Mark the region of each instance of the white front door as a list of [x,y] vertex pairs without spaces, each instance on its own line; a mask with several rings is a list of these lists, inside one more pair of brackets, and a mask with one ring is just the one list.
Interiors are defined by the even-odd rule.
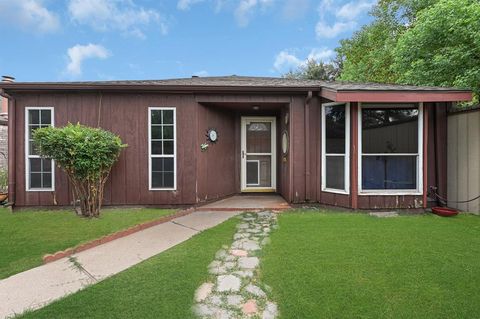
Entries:
[[241,186],[242,192],[276,192],[276,121],[275,117],[242,117],[241,122]]

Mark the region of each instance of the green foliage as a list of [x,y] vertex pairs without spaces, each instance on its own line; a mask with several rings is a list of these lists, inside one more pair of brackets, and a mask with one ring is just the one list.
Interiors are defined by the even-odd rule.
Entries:
[[414,24],[417,14],[427,8],[439,0],[382,0],[372,9],[371,14],[374,18],[373,22],[363,27],[349,39],[342,40],[340,46],[336,50],[339,59],[343,60],[343,67],[341,72],[340,79],[347,81],[393,83],[397,82],[398,76],[397,71],[392,67],[395,59],[394,52],[398,40],[406,30]]
[[63,128],[49,127],[42,128],[35,130],[33,135],[34,141],[41,155],[47,158],[51,158],[55,160],[57,164],[69,173],[73,174],[78,180],[96,180],[106,172],[110,171],[111,167],[117,160],[120,154],[121,149],[125,147],[120,138],[112,133],[98,128],[92,128],[84,126],[80,124],[69,124]]
[[338,57],[343,65],[339,80],[443,86],[473,89],[478,103],[480,90],[480,3],[476,0],[381,0],[372,10],[373,22],[365,26],[350,38],[341,41],[341,46],[336,49]]
[[0,192],[6,192],[8,189],[8,171],[3,169],[0,169]]
[[398,76],[398,82],[412,84],[447,86],[472,89],[478,97],[480,93],[480,2],[476,0],[442,0],[418,14],[414,26],[406,31],[398,41],[394,54],[395,58],[394,68]]
[[117,160],[124,145],[119,137],[110,132],[97,128],[92,128],[77,124],[75,125],[70,123],[66,126],[61,128],[49,127],[41,128],[34,131],[33,138],[39,152],[44,158],[51,158],[55,160],[57,165],[64,169],[73,185],[76,197],[80,202],[81,213],[85,216],[98,216],[103,198],[103,188],[112,166]]
[[302,79],[331,81],[335,80],[338,75],[340,69],[339,65],[335,62],[331,63],[325,63],[321,61],[317,61],[313,59],[309,59],[305,65],[301,66],[295,71],[291,71],[284,75],[284,77],[289,78]]

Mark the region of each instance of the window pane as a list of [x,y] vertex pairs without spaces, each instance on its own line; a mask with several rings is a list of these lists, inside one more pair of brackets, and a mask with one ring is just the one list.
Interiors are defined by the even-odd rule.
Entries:
[[51,188],[52,186],[52,174],[50,173],[44,173],[42,174],[43,178],[43,188]]
[[152,188],[174,188],[174,158],[152,158]]
[[249,160],[251,161],[247,161],[246,166],[246,181],[247,185],[257,185],[257,187],[260,183],[259,178],[260,178],[259,173],[259,161]]
[[43,174],[39,173],[31,173],[30,176],[30,188],[40,188],[42,187],[41,176]]
[[325,130],[326,134],[325,138],[326,146],[326,154],[330,153],[345,154],[345,151],[346,111],[345,105],[341,105],[337,106],[328,106],[324,108],[325,114]]
[[42,165],[41,167],[42,161],[42,159],[38,158],[33,158],[31,159],[30,160],[30,171],[33,172],[41,172],[42,170]]
[[326,187],[332,189],[345,190],[345,156],[326,156]]
[[40,117],[39,110],[29,110],[29,124],[39,124],[40,122]]
[[162,139],[162,127],[160,126],[152,126],[151,129],[151,139]]
[[52,170],[52,166],[51,168],[52,161],[49,159],[42,159],[42,171],[45,172],[51,172]]
[[174,142],[172,141],[164,141],[163,144],[163,154],[166,155],[173,155],[174,153]]
[[167,126],[163,126],[163,138],[166,139],[173,139],[173,126],[169,126],[171,125]]
[[163,123],[161,124],[173,124],[173,110],[163,110]]
[[151,153],[157,155],[162,155],[162,142],[160,141],[152,141],[151,144]]
[[417,156],[362,156],[362,189],[367,190],[401,189],[409,190],[416,189],[417,163]]
[[373,109],[364,108],[362,111],[362,153],[418,153],[418,109],[381,109],[371,108]]
[[45,126],[46,125],[50,125],[51,123],[51,110],[41,110],[41,124]]
[[161,110],[151,110],[151,123],[154,124],[162,124],[161,119]]

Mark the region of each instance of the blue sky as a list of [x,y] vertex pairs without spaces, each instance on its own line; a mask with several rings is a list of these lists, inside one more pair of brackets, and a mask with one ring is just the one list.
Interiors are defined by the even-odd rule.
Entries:
[[368,12],[376,0],[156,0],[0,0],[0,24],[2,28],[2,48],[0,54],[0,73],[16,76],[17,81],[64,81],[87,80],[154,79],[182,77],[227,75],[279,76],[303,63],[308,58],[326,61],[332,58],[339,40],[349,36],[370,20]]

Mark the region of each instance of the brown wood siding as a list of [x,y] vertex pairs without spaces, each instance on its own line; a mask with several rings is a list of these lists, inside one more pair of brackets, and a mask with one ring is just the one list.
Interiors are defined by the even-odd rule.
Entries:
[[[196,103],[192,95],[136,94],[102,94],[91,93],[45,94],[26,94],[17,97],[16,113],[17,117],[16,129],[17,139],[17,195],[16,206],[45,205],[70,205],[72,196],[65,174],[56,167],[55,193],[45,192],[26,192],[25,184],[24,122],[25,116],[24,109],[28,106],[50,106],[55,108],[55,126],[62,126],[69,122],[95,126],[99,123],[101,127],[118,134],[129,147],[123,150],[118,162],[114,166],[105,190],[105,204],[116,205],[151,205],[192,204],[196,203],[196,166],[191,164],[196,162],[197,133],[195,129]],[[148,191],[148,110],[150,106],[171,106],[177,109],[177,191]]]
[[[195,148],[198,158],[197,164],[198,178],[198,201],[206,201],[220,198],[237,193],[236,180],[236,157],[241,155],[236,150],[236,124],[237,118],[234,113],[223,110],[219,108],[209,107],[198,104],[198,139]],[[211,128],[216,128],[219,135],[218,140],[215,144],[208,142],[210,145],[207,151],[201,153],[200,144],[207,142],[206,132]]]

